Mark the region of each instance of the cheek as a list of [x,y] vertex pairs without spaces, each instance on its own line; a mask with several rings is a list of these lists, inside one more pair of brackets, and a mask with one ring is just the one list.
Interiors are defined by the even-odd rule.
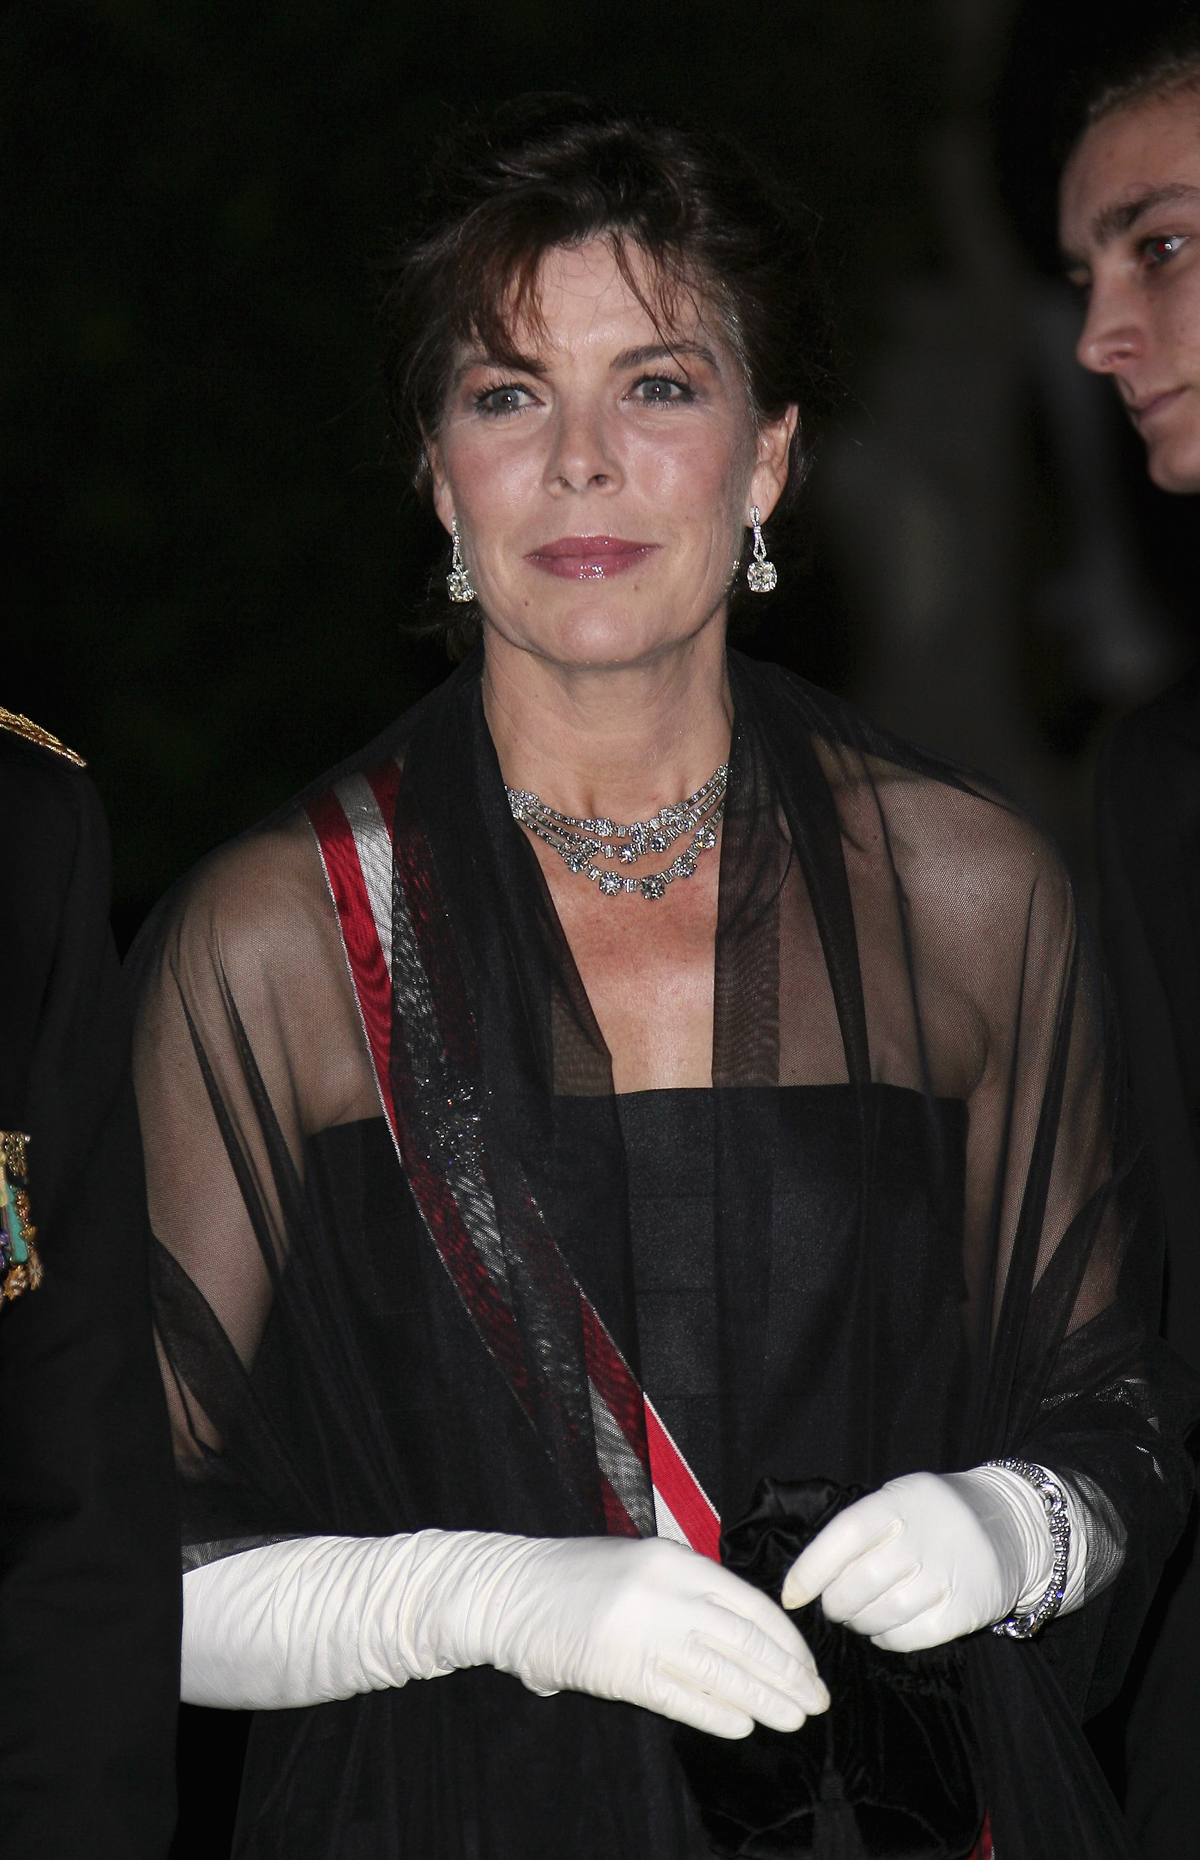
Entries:
[[1159,327],[1175,358],[1186,371],[1191,385],[1200,386],[1200,263],[1194,261],[1164,305]]
[[537,447],[506,433],[501,441],[487,429],[452,434],[442,445],[444,467],[457,509],[475,537],[476,547],[485,545],[489,530],[500,529],[529,511],[530,500],[540,491],[544,464]]
[[665,519],[689,530],[708,532],[729,527],[735,506],[739,504],[752,463],[752,455],[731,435],[702,431],[680,437],[676,442],[665,446],[652,435],[636,435],[626,457],[631,486]]

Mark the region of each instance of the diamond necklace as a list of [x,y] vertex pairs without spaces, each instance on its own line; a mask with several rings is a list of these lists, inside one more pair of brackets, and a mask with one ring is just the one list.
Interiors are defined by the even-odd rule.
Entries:
[[[572,873],[588,877],[605,897],[638,893],[649,902],[661,898],[674,879],[693,875],[702,853],[715,847],[718,827],[723,817],[729,765],[722,763],[704,785],[683,802],[663,807],[648,820],[622,824],[607,818],[578,818],[561,814],[532,793],[505,787],[512,816],[558,854]],[[665,869],[639,877],[624,876],[610,865],[596,864],[598,854],[605,861],[632,865],[650,852],[665,853],[683,836],[691,834],[690,842]]]

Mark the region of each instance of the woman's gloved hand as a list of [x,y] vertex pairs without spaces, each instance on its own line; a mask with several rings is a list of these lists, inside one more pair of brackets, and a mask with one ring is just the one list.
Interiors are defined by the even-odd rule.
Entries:
[[[987,1466],[956,1474],[913,1473],[891,1481],[834,1517],[794,1563],[783,1586],[783,1606],[793,1609],[820,1596],[825,1615],[866,1636],[886,1651],[907,1652],[939,1645],[992,1624],[1033,1605],[1045,1591],[1053,1571],[1054,1551],[1041,1498],[1025,1480],[1007,1469]],[[1082,1534],[1072,1530],[1072,1565],[1077,1563]]]
[[744,1737],[757,1721],[790,1732],[830,1703],[804,1639],[773,1600],[720,1566],[668,1541],[606,1538],[548,1539],[431,1530],[392,1538],[307,1538],[257,1547],[190,1571],[184,1577],[183,1696],[188,1702],[245,1709],[274,1709],[313,1704],[478,1665],[494,1665],[543,1695],[567,1689],[633,1703],[717,1736]]
[[824,1711],[830,1700],[802,1636],[771,1599],[713,1562],[669,1541],[598,1538],[543,1540],[492,1538],[462,1552],[460,1567],[436,1576],[439,1604],[425,1616],[443,1654],[459,1665],[490,1664],[515,1675],[534,1691],[577,1690],[642,1706],[715,1735],[738,1737],[750,1733],[756,1720],[783,1732],[797,1730],[809,1714]]

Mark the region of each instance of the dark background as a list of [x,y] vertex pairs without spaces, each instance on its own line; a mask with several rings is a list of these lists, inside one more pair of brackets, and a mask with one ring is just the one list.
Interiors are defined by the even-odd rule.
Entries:
[[[1096,748],[1110,722],[1186,669],[1200,640],[1195,505],[1149,488],[1139,447],[1110,398],[1071,358],[1081,313],[1056,276],[1053,117],[1072,79],[1197,7],[1098,0],[798,0],[775,9],[702,0],[506,0],[492,5],[406,1],[38,0],[0,13],[5,266],[0,296],[0,447],[9,595],[0,656],[0,703],[31,715],[86,754],[112,817],[117,935],[126,942],[155,898],[202,853],[365,740],[447,669],[439,649],[405,631],[442,556],[442,537],[393,468],[376,390],[372,266],[403,217],[430,143],[459,110],[531,88],[563,87],[728,127],[796,180],[818,214],[845,354],[846,403],[811,476],[807,546],[746,644],[859,699],[887,724],[1003,776],[1046,818],[1090,892],[1090,783]],[[219,1855],[232,1780],[228,1729],[189,1714],[180,1853]]]

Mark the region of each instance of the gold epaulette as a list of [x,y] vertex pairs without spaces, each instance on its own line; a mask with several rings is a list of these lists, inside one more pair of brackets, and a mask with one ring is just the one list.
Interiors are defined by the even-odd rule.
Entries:
[[12,712],[0,705],[0,730],[6,730],[57,754],[79,767],[87,767],[84,758],[61,742],[57,737],[21,714]]

